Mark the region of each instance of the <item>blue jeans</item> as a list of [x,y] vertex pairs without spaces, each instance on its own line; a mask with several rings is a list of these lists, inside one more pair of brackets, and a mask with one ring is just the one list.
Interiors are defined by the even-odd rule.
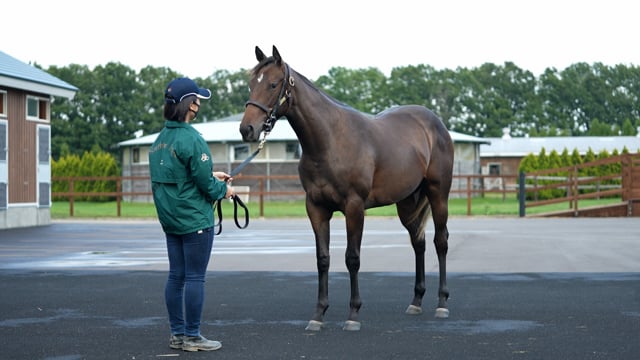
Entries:
[[202,310],[204,301],[204,290],[205,276],[211,253],[214,234],[213,227],[193,233],[183,235],[165,234],[169,261],[169,273],[165,289],[165,300],[169,318],[170,328],[173,335],[183,334],[189,336],[199,336]]

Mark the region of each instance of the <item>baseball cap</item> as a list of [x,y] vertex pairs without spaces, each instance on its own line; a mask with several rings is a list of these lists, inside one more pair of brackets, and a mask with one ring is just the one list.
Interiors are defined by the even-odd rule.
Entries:
[[201,88],[190,78],[183,77],[172,80],[168,85],[165,91],[165,102],[177,103],[181,101],[186,97],[190,95],[194,95],[201,99],[209,99],[211,96],[211,92],[209,89]]

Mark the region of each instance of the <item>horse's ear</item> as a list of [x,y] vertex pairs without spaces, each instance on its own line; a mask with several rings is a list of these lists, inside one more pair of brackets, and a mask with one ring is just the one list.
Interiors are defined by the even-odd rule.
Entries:
[[262,51],[257,45],[255,48],[256,59],[257,57],[258,62],[260,62],[266,58],[265,54]]
[[275,45],[273,45],[272,51],[272,55],[278,64],[282,61],[282,58],[277,49]]

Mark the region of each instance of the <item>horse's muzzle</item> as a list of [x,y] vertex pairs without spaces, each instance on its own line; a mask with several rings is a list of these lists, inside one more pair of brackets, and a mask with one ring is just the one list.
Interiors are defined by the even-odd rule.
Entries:
[[242,136],[244,142],[255,142],[259,141],[260,131],[256,132],[254,127],[252,126],[254,125],[244,125],[244,126],[241,124],[239,129]]

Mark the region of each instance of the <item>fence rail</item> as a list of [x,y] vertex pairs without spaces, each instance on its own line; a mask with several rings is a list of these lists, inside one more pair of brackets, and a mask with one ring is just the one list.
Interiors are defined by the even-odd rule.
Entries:
[[[69,202],[69,216],[74,217],[74,203],[79,198],[101,198],[108,197],[116,199],[117,215],[120,218],[123,199],[135,196],[152,196],[151,191],[123,191],[123,181],[150,181],[149,176],[109,176],[107,177],[52,177],[53,182],[66,182],[68,191],[52,192],[52,198],[66,198]],[[474,197],[479,196],[483,197],[487,194],[502,194],[503,201],[508,194],[517,194],[519,190],[515,183],[518,177],[517,175],[491,175],[470,174],[466,175],[453,175],[459,185],[451,190],[451,194],[458,194],[467,199],[467,215],[472,215],[472,201]],[[251,180],[258,183],[257,190],[243,191],[237,191],[237,195],[246,195],[258,198],[259,210],[260,217],[264,217],[264,204],[269,197],[279,196],[304,197],[305,193],[301,187],[297,190],[277,191],[267,190],[266,184],[271,180],[299,180],[298,175],[239,175],[234,178],[234,184],[243,180]],[[84,183],[93,181],[114,181],[116,185],[116,191],[98,192],[76,191],[77,183]]]

